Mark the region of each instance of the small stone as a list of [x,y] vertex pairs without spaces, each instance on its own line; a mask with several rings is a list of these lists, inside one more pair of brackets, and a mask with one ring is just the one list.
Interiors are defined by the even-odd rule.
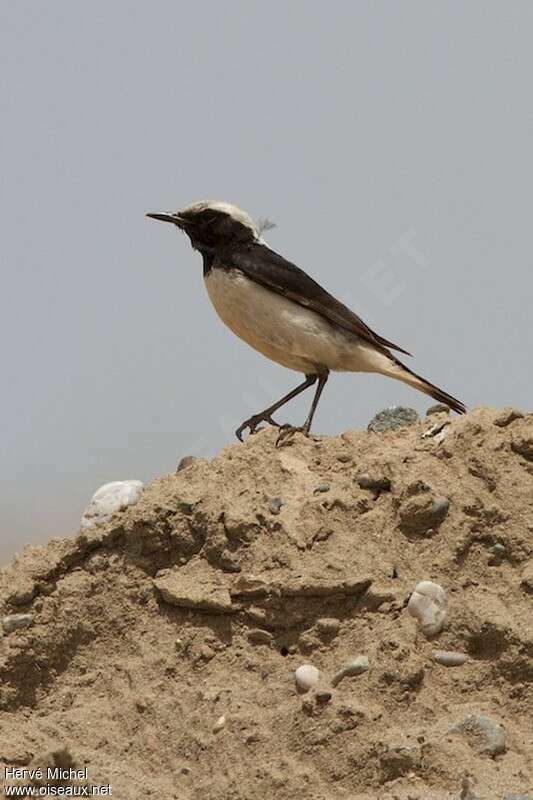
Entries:
[[441,413],[445,413],[450,414],[450,408],[443,404],[436,404],[429,407],[426,412],[426,416],[430,416],[434,414]]
[[432,658],[435,662],[447,667],[460,666],[464,664],[468,659],[464,653],[453,651],[434,651],[432,654]]
[[330,489],[330,485],[326,483],[323,483],[318,485],[315,489],[315,493],[324,493],[329,491]]
[[204,643],[199,649],[199,656],[201,660],[205,661],[209,661],[214,658],[216,654],[212,647]]
[[337,456],[337,460],[342,463],[348,463],[352,461],[352,456],[351,456],[347,454],[341,454]]
[[332,698],[333,694],[331,690],[324,688],[316,689],[314,693],[315,702],[319,705],[324,705],[329,702]]
[[357,482],[360,488],[376,491],[390,491],[391,487],[390,479],[385,476],[366,473],[363,473],[357,476]]
[[529,462],[533,461],[533,436],[520,436],[515,438],[511,443],[511,447],[513,451],[521,456]]
[[507,794],[504,796],[504,800],[533,800],[533,796],[531,795],[519,794],[521,795],[515,794]]
[[450,732],[459,732],[465,734],[468,742],[479,754],[487,754],[493,757],[506,751],[506,735],[503,726],[488,717],[482,715],[470,714],[462,721],[451,728]]
[[190,575],[186,575],[179,569],[174,569],[156,578],[152,581],[165,602],[175,606],[215,613],[231,613],[237,610],[233,604],[227,586],[212,581],[199,578],[193,579]]
[[279,497],[270,498],[268,506],[271,514],[275,515],[279,514],[282,506],[283,506],[283,500]]
[[422,631],[427,637],[434,636],[442,630],[447,616],[447,598],[445,590],[438,584],[428,581],[422,581],[417,584],[409,600],[407,607],[407,612],[416,618]]
[[431,493],[423,493],[414,496],[404,502],[399,510],[400,528],[407,537],[422,537],[432,535],[440,527],[447,515],[450,505],[449,499],[441,496],[433,497]]
[[13,614],[2,617],[2,625],[5,633],[10,633],[16,630],[29,628],[33,624],[34,618],[32,614]]
[[81,524],[81,529],[90,529],[107,523],[113,514],[124,510],[129,506],[137,503],[141,497],[144,487],[142,482],[138,480],[127,480],[110,482],[100,487],[93,496],[82,517]]
[[270,632],[259,628],[250,629],[247,636],[248,640],[251,644],[258,645],[271,645],[273,641],[273,637]]
[[356,676],[366,672],[369,668],[369,659],[365,656],[360,656],[349,661],[338,671],[334,675],[331,682],[334,687],[338,685],[343,678]]
[[434,500],[430,510],[430,513],[439,520],[443,519],[446,515],[449,509],[450,505],[450,500],[445,497],[439,497]]
[[297,686],[300,691],[306,692],[318,683],[320,676],[320,671],[314,666],[310,664],[304,664],[296,669],[294,675]]
[[221,715],[215,722],[212,729],[215,734],[219,732],[225,727],[226,723],[226,719],[225,715]]
[[367,429],[369,432],[382,433],[389,430],[393,430],[403,426],[413,425],[419,421],[419,415],[415,410],[407,407],[396,406],[392,406],[377,413],[372,419],[368,425]]
[[402,742],[398,744],[387,744],[385,750],[380,756],[380,765],[382,773],[381,779],[384,783],[415,772],[420,766],[422,750],[419,745],[414,743],[408,744]]
[[505,427],[517,419],[524,417],[524,413],[517,408],[510,406],[506,406],[498,415],[494,421],[494,425],[501,427]]
[[338,632],[340,627],[340,621],[335,618],[319,618],[316,622],[316,627],[318,631],[321,635],[331,637],[335,636]]
[[182,457],[179,462],[176,469],[176,474],[184,470],[190,466],[198,460],[197,458],[191,455],[187,455]]
[[33,580],[28,579],[24,579],[18,585],[13,588],[6,598],[8,603],[15,606],[24,605],[31,602],[35,595],[36,591],[36,586]]
[[500,543],[496,543],[491,549],[492,555],[489,559],[488,564],[492,566],[495,565],[499,565],[506,555],[507,551],[506,546]]

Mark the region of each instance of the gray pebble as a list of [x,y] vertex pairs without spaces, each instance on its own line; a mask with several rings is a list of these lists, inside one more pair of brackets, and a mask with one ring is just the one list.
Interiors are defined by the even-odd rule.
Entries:
[[9,633],[18,629],[22,629],[27,628],[33,624],[34,618],[32,614],[14,614],[3,617],[2,622],[3,628],[6,633]]
[[331,485],[324,483],[318,485],[315,489],[315,493],[324,493],[329,491],[330,490],[330,486]]
[[365,672],[369,669],[369,662],[367,656],[360,656],[346,663],[333,677],[331,682],[333,686],[337,686],[343,678],[356,676]]
[[269,500],[268,508],[269,507],[269,512],[275,515],[279,514],[282,506],[283,506],[283,500],[279,497],[274,497]]
[[371,432],[380,433],[384,432],[388,430],[393,430],[400,427],[414,424],[419,421],[418,413],[413,409],[406,407],[396,406],[385,409],[377,413],[372,419],[368,425],[367,430]]
[[533,800],[533,796],[529,795],[521,794],[520,795],[514,794],[508,794],[504,796],[504,800]]
[[432,658],[435,662],[447,667],[460,666],[464,664],[468,660],[466,654],[454,651],[434,651],[432,654]]
[[437,413],[450,413],[450,408],[443,404],[435,404],[427,409],[426,416],[430,416]]
[[488,717],[482,715],[470,714],[465,719],[453,726],[450,730],[453,732],[459,732],[465,734],[468,742],[478,753],[483,754],[485,753],[493,757],[506,751],[506,736],[505,731],[502,725]]
[[433,503],[430,509],[430,513],[439,519],[443,519],[446,515],[449,509],[450,505],[450,500],[445,497],[437,497]]
[[191,465],[199,459],[191,455],[186,456],[182,457],[178,464],[176,469],[176,473],[178,473]]

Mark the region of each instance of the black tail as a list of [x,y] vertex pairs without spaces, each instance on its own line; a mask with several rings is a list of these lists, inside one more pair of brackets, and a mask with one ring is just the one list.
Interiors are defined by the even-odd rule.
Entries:
[[464,404],[443,390],[436,386],[417,374],[393,356],[394,362],[401,370],[411,376],[411,380],[406,376],[402,377],[399,373],[396,377],[430,396],[436,400],[448,406],[459,414],[466,414],[466,408]]

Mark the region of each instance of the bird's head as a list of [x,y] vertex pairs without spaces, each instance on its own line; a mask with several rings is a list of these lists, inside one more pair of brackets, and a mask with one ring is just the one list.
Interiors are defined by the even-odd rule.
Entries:
[[221,248],[237,244],[253,243],[260,240],[261,232],[258,226],[248,214],[237,207],[226,202],[218,201],[201,201],[192,204],[180,211],[172,213],[147,213],[148,217],[158,220],[172,223],[188,235],[194,248],[205,253],[212,253]]

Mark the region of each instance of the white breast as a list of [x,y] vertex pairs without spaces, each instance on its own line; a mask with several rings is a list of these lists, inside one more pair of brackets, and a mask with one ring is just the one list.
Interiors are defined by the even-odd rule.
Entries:
[[314,373],[324,368],[335,370],[374,371],[375,367],[371,362],[372,354],[356,336],[336,328],[314,311],[305,308],[249,279],[240,270],[215,268],[208,273],[205,279],[206,288],[212,303],[223,322],[238,336],[264,355],[280,364],[293,370],[307,374]]

